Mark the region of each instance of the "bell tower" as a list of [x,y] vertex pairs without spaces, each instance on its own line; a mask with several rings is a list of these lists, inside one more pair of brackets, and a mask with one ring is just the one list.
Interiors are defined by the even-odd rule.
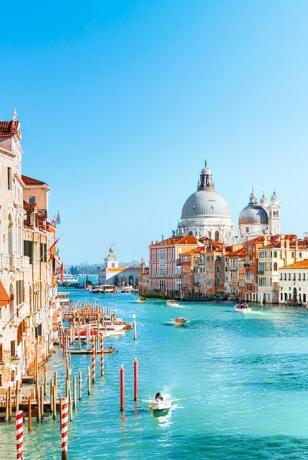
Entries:
[[275,189],[272,195],[270,205],[268,210],[269,214],[269,233],[272,235],[276,234],[280,234],[280,201],[278,195],[277,196]]

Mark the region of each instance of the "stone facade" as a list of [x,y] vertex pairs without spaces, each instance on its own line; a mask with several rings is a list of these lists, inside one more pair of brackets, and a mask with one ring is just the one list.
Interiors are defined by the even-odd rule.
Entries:
[[[51,317],[56,306],[56,285],[54,281],[54,261],[49,252],[55,241],[55,227],[47,221],[47,200],[48,186],[42,182],[21,175],[22,153],[20,124],[14,113],[13,120],[0,122],[0,295],[0,390],[21,380],[23,375],[33,372],[33,362],[35,349],[37,346],[39,362],[44,360],[53,343],[53,337],[51,333]],[[35,187],[39,184],[39,188],[34,191],[31,187]]]

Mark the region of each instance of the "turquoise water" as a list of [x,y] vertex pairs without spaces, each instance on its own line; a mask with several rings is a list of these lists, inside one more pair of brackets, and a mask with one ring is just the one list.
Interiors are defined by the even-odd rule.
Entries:
[[[97,296],[87,293],[87,298],[97,299],[102,305],[116,306],[118,315],[130,321],[134,312],[137,316],[138,338],[134,343],[132,331],[128,331],[125,337],[108,339],[107,343],[113,343],[120,352],[105,358],[106,374],[104,380],[99,377],[99,364],[95,389],[89,399],[85,391],[69,431],[69,459],[80,459],[187,459],[308,459],[308,311],[267,308],[252,314],[235,313],[232,304],[186,304],[180,309],[169,308],[162,302],[155,300],[140,304],[135,303],[133,295],[126,294]],[[42,424],[34,424],[32,434],[25,433],[26,459],[60,459],[59,424],[47,417]],[[154,418],[148,409],[149,401],[158,390],[173,401],[173,409],[167,417]],[[0,458],[14,459],[14,424],[0,424]],[[126,391],[126,412],[122,417],[119,411],[119,369],[122,362],[125,367]],[[139,358],[139,402],[136,406],[133,401],[133,357]],[[73,374],[80,368],[85,369],[90,363],[90,356],[73,357]],[[189,320],[187,328],[175,328],[167,323],[176,316],[186,316]],[[71,290],[73,301],[82,299],[85,293]],[[51,373],[56,363],[51,365]]]

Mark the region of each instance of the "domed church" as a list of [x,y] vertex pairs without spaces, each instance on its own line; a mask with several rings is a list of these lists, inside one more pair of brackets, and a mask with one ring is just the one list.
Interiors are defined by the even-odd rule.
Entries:
[[248,205],[241,211],[239,218],[239,229],[241,241],[245,241],[264,234],[272,235],[280,233],[280,204],[279,199],[275,191],[273,193],[270,204],[263,193],[259,204],[256,194],[252,188]]
[[205,166],[201,171],[197,191],[188,197],[182,209],[181,219],[178,228],[178,234],[192,234],[198,237],[206,237],[227,243],[231,243],[233,234],[233,225],[231,219],[231,215],[229,207],[226,201],[220,194],[216,192],[211,171],[205,161]]

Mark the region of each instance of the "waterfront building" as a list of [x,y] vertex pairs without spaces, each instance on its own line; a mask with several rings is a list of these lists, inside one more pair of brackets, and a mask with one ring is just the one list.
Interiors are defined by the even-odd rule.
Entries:
[[178,228],[179,235],[186,235],[190,234],[199,238],[204,237],[227,243],[231,243],[233,235],[233,225],[231,219],[230,209],[226,201],[216,190],[213,180],[213,176],[211,171],[205,161],[205,166],[201,171],[197,189],[185,202],[182,210],[181,219]]
[[23,254],[23,184],[21,178],[21,164],[22,156],[20,123],[14,113],[12,121],[0,121],[0,247],[0,289],[1,293],[0,304],[0,387],[21,378],[23,364],[20,358],[22,353],[22,336],[26,312],[24,299],[25,295],[24,272],[27,262]]
[[200,240],[204,245],[204,249],[199,253],[194,265],[194,284],[195,290],[200,296],[204,297],[224,296],[224,272],[225,268],[224,263],[224,258],[225,244],[207,238],[203,238]]
[[117,257],[113,247],[110,247],[107,255],[104,261],[104,265],[100,271],[99,276],[99,283],[105,285],[113,285],[121,287],[130,286],[137,287],[140,277],[142,270],[142,265],[133,264],[125,266],[120,266],[120,262],[118,257]]
[[244,263],[245,273],[245,286],[242,293],[242,299],[248,301],[252,301],[254,302],[258,300],[258,292],[257,275],[258,263],[259,249],[264,246],[265,236],[260,236],[253,239],[246,241],[245,245],[246,251],[245,259]]
[[56,277],[55,236],[56,229],[55,224],[48,221],[48,185],[42,181],[26,176],[21,176],[24,183],[24,207],[26,215],[24,226],[24,253],[29,262],[25,274],[25,281],[26,303],[29,307],[28,326],[26,332],[27,345],[24,354],[26,372],[30,374],[34,372],[34,360],[37,353],[39,362],[44,362],[48,357],[49,352],[53,348],[54,334],[53,328],[54,318],[57,313],[56,295],[57,291]]
[[245,297],[246,279],[246,270],[245,265],[247,257],[247,251],[246,247],[242,247],[233,250],[233,248],[225,252],[225,292],[229,298],[239,299],[243,299]]
[[239,241],[244,242],[262,235],[272,235],[280,233],[280,204],[279,199],[275,191],[274,192],[269,203],[264,193],[259,203],[255,193],[252,189],[248,205],[241,211],[239,218]]
[[[37,350],[39,362],[46,358],[46,351],[52,344],[53,340],[51,332],[53,311],[56,307],[55,299],[56,287],[53,276],[54,266],[49,251],[55,244],[55,227],[48,223],[47,216],[47,198],[48,186],[41,182],[21,174],[22,155],[20,122],[16,118],[15,112],[11,121],[0,121],[0,260],[0,391],[9,386],[15,386],[16,382],[21,382],[23,375],[33,373],[33,358]],[[38,345],[40,336],[44,345],[44,357]]]
[[196,237],[192,235],[179,235],[160,241],[153,242],[150,246],[149,265],[149,289],[152,294],[157,295],[168,296],[181,295],[181,278],[180,255],[193,250],[202,245]]
[[194,297],[195,294],[200,294],[199,289],[198,291],[199,283],[195,278],[195,269],[196,261],[200,255],[204,253],[204,248],[205,247],[201,246],[180,254],[179,255],[180,274],[181,284],[181,296],[188,297]]
[[280,289],[279,298],[279,302],[284,304],[289,303],[296,305],[308,305],[308,257],[292,264],[280,268],[279,273],[279,283]]
[[263,302],[272,303],[278,303],[280,290],[279,283],[279,270],[283,267],[301,260],[308,257],[308,239],[300,241],[296,235],[275,235],[268,239],[265,239],[265,243],[263,247],[259,249],[258,260],[258,269],[257,273],[258,277],[258,300]]

